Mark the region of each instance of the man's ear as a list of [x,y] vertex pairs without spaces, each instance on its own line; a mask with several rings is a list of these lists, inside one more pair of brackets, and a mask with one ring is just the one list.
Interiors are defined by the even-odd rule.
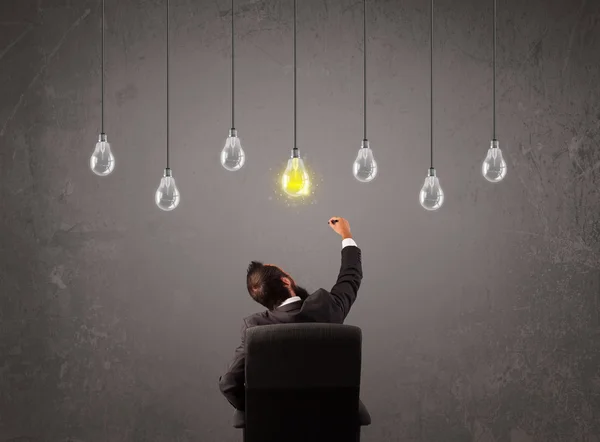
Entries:
[[285,286],[289,288],[292,286],[291,280],[287,277],[281,277],[281,279]]

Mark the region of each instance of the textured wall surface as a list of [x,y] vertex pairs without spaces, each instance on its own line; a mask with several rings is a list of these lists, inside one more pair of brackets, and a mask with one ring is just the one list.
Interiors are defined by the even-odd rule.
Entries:
[[373,415],[373,425],[363,430],[364,441],[600,442],[600,84],[600,3],[596,0],[498,0],[498,135],[510,169],[503,184],[489,185],[479,173],[491,136],[491,0],[437,0],[435,51],[435,165],[447,198],[441,211],[429,214],[419,206],[417,196],[429,166],[429,4],[423,0],[371,0],[369,8],[369,138],[380,166],[380,176],[368,185],[353,179],[350,167],[362,140],[362,2],[355,0],[300,0],[298,32],[298,141],[320,184],[312,204],[288,207],[273,184],[292,147],[292,0],[238,0],[237,127],[249,159],[240,172],[227,173],[218,161],[230,125],[229,0],[172,0],[172,167],[183,197],[179,209],[167,214],[157,210],[153,198],[165,165],[165,2],[157,0],[107,0],[106,130],[117,161],[115,172],[105,179],[94,176],[87,165],[100,129],[100,0],[1,0],[0,13],[0,441],[239,441],[240,433],[231,427],[231,409],[216,386],[238,343],[241,317],[260,310],[245,291],[245,269],[251,258],[279,264],[310,290],[332,287],[339,267],[340,240],[325,223],[330,216],[347,216],[363,255],[365,280],[348,322],[364,329],[363,398]]

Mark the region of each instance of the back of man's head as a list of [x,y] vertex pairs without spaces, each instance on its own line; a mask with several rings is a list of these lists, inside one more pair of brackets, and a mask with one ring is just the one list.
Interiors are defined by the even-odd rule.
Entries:
[[291,294],[289,289],[281,278],[290,278],[279,267],[272,265],[264,265],[262,262],[252,261],[248,267],[247,274],[247,288],[249,293],[253,299],[268,309],[272,310],[284,301],[289,298]]

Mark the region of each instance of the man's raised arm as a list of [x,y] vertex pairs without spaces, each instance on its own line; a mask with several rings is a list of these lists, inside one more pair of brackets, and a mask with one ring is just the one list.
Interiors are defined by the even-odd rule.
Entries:
[[333,217],[328,222],[332,229],[342,237],[341,268],[336,283],[332,288],[330,292],[339,313],[341,317],[339,323],[343,322],[356,299],[363,275],[362,272],[361,251],[352,237],[348,221],[343,218]]

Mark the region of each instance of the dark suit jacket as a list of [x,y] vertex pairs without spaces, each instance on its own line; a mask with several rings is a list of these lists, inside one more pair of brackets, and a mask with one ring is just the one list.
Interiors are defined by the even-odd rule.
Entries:
[[321,288],[310,295],[303,300],[294,302],[244,318],[241,330],[241,343],[237,348],[233,359],[226,374],[220,377],[219,382],[220,390],[229,402],[237,409],[243,411],[245,407],[245,347],[244,342],[246,329],[255,326],[275,324],[308,322],[331,323],[343,323],[357,297],[362,278],[361,251],[357,246],[345,246],[341,252],[341,267],[336,283],[329,292]]

